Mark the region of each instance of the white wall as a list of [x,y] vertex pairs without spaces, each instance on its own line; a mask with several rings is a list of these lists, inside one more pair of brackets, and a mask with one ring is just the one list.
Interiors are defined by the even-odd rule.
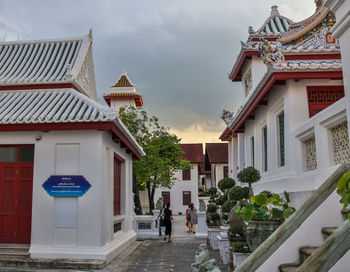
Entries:
[[[40,132],[0,133],[0,144],[35,144],[33,187],[32,226],[30,252],[32,257],[55,258],[111,259],[120,249],[135,240],[136,234],[132,231],[131,188],[132,184],[131,173],[131,155],[127,155],[117,144],[112,143],[107,132],[95,131],[54,131],[45,133]],[[65,175],[79,174],[84,176],[92,186],[82,197],[74,198],[60,198],[49,196],[42,186],[49,176],[58,174]],[[113,217],[113,177],[112,172],[113,152],[116,152],[125,159],[125,183],[121,193],[124,197],[123,211],[124,211],[123,231],[113,235],[113,222],[117,219]],[[77,203],[77,210],[72,209],[70,213],[77,216],[77,224],[70,227],[61,227],[57,225],[55,212],[65,212],[60,210],[58,205],[71,200]],[[41,140],[35,142],[35,137],[41,135]]]
[[213,167],[215,169],[216,177],[215,181],[215,185],[218,189],[218,182],[222,179],[224,178],[224,167],[229,165],[227,164],[218,163],[216,164],[212,164],[212,169]]
[[162,191],[170,191],[170,208],[174,215],[181,213],[184,214],[188,206],[183,205],[183,191],[191,191],[191,201],[197,209],[199,208],[198,191],[198,165],[193,163],[191,171],[191,180],[182,180],[182,171],[176,172],[174,177],[176,180],[174,184],[171,189],[165,188],[157,188],[155,192],[154,199],[155,203],[162,195]]

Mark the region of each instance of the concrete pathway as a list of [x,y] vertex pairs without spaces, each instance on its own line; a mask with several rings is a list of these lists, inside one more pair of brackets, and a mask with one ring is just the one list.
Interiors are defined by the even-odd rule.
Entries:
[[[206,239],[195,239],[193,234],[188,234],[186,225],[185,224],[185,216],[174,216],[172,242],[170,243],[163,241],[162,237],[158,240],[151,240],[139,241],[135,243],[129,253],[125,252],[124,255],[118,257],[103,271],[107,272],[192,272],[191,265],[194,261],[195,252],[197,251],[201,243],[206,243]],[[210,250],[210,256],[216,259],[222,271],[227,271],[227,265],[223,265],[219,256],[219,252]]]

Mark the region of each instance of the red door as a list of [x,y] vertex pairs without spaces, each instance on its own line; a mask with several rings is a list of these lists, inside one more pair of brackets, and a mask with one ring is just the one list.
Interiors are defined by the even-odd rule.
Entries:
[[168,205],[166,204],[170,203],[170,192],[168,191],[163,191],[162,193],[163,201],[164,205]]
[[[33,164],[31,154],[29,157],[24,154],[28,149],[31,152],[30,148],[22,148],[12,147],[17,154],[17,158],[13,158],[12,162],[1,162],[0,165],[0,243],[10,243],[29,244],[31,235],[31,222],[32,200],[33,168]],[[0,159],[4,160],[4,153],[1,153]],[[20,151],[23,152],[23,157],[20,158]],[[22,162],[28,160],[32,162]]]

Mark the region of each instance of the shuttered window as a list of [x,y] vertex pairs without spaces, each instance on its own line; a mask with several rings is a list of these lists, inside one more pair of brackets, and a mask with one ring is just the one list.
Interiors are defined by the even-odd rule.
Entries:
[[266,125],[263,129],[263,171],[265,171],[265,173],[268,169],[268,156],[267,151],[268,147],[267,140],[267,127]]
[[122,214],[121,213],[121,161],[119,161],[115,156],[114,158],[114,186],[113,191],[114,199],[113,197],[114,203],[113,202],[114,211],[114,216]]
[[182,180],[191,180],[191,174],[190,169],[185,169],[187,170],[183,170],[182,173]]
[[285,139],[284,120],[284,112],[282,112],[279,116],[278,114],[278,118],[279,140],[279,166],[285,166]]
[[183,205],[190,205],[191,203],[191,191],[183,191]]
[[228,166],[224,166],[223,169],[224,174],[224,178],[227,178],[228,176]]

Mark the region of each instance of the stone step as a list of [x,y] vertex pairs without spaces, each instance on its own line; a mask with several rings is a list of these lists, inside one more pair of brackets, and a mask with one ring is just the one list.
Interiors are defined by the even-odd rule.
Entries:
[[324,240],[327,240],[329,236],[333,234],[336,231],[337,227],[325,227],[323,228],[322,229],[322,233]]
[[0,244],[0,257],[23,257],[29,256],[29,245],[17,244]]
[[306,259],[312,255],[312,253],[318,249],[318,247],[311,247],[307,246],[305,247],[301,247],[299,250],[300,258],[300,262],[301,264],[305,262]]
[[289,263],[291,264],[283,264],[279,266],[279,271],[282,272],[295,272],[299,266],[299,264]]

